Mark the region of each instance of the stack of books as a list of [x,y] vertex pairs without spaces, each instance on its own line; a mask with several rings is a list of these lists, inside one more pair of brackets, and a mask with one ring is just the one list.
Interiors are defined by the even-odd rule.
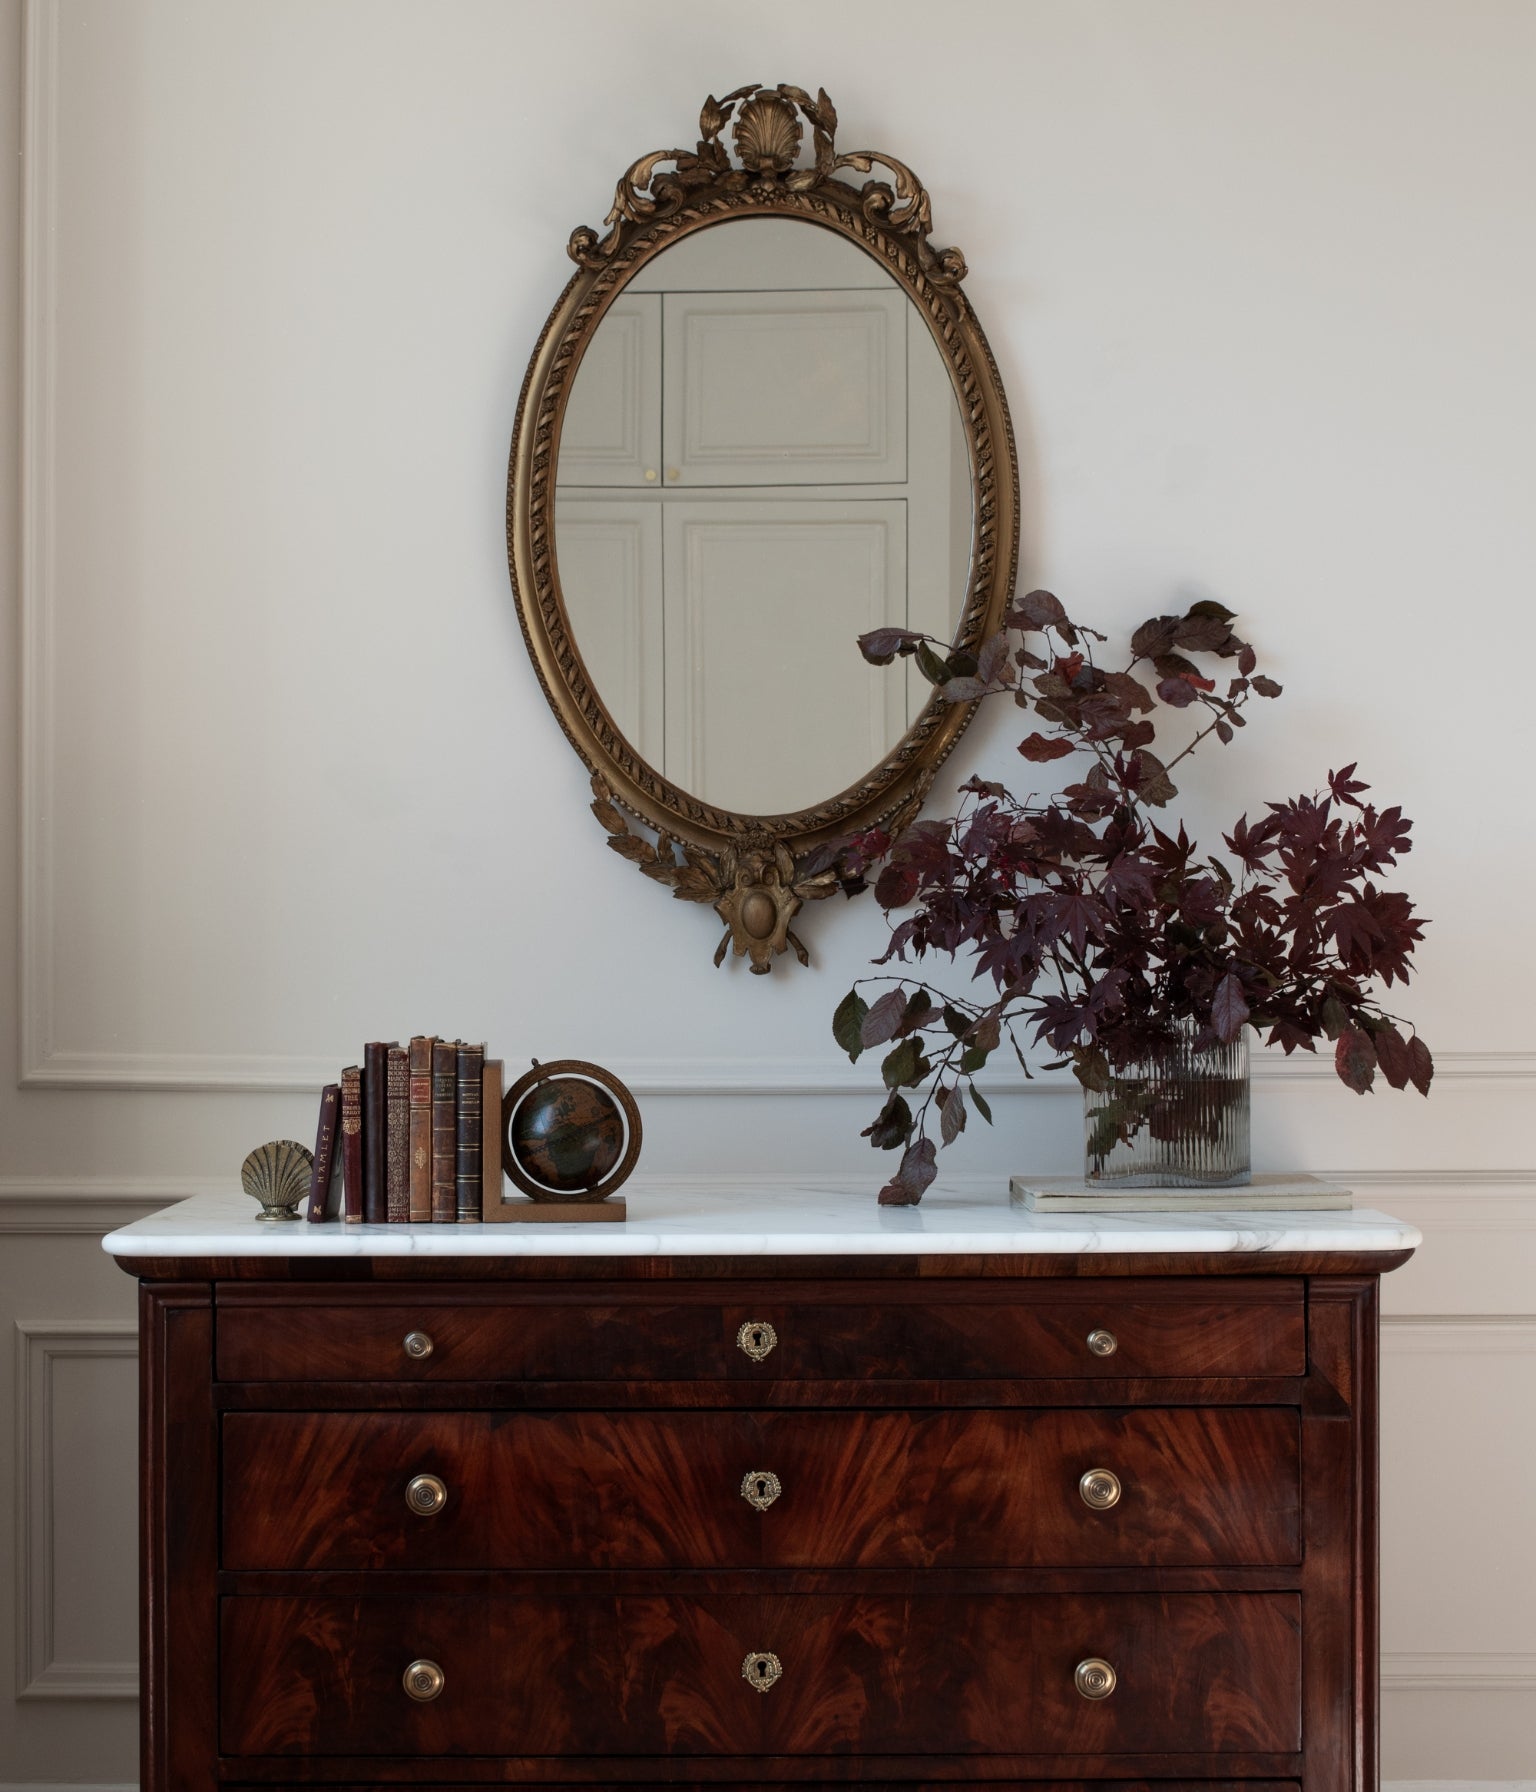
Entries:
[[[416,1035],[404,1049],[396,1041],[366,1044],[361,1065],[348,1066],[322,1094],[307,1219],[322,1223],[339,1216],[345,1223],[479,1223],[487,1189],[500,1190],[502,1061],[487,1058],[485,1045]],[[332,1198],[339,1156],[341,1200]]]

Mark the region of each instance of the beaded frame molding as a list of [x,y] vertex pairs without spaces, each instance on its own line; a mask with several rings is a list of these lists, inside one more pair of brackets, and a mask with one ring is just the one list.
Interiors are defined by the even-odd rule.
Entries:
[[[714,962],[732,949],[761,974],[787,949],[806,965],[810,956],[790,925],[804,904],[835,892],[838,879],[809,855],[844,835],[883,826],[893,837],[910,824],[976,706],[933,698],[893,750],[856,783],[809,808],[783,815],[750,815],[711,806],[680,788],[643,760],[619,731],[589,677],[570,627],[555,555],[555,480],[563,416],[580,360],[612,302],[641,268],[685,235],[751,214],[796,218],[854,241],[889,273],[925,320],[953,381],[969,455],[973,527],[969,582],[954,645],[974,646],[1000,626],[1017,566],[1019,525],[1018,461],[1005,395],[985,336],[960,286],[967,269],[959,250],[932,246],[930,196],[909,168],[884,153],[835,149],[836,113],[825,92],[750,84],[703,106],[696,149],[656,151],[633,163],[621,179],[602,234],[584,225],[572,232],[567,250],[578,267],[547,321],[526,372],[512,438],[506,513],[509,566],[520,623],[543,690],[569,740],[592,774],[593,808],[614,850],[681,900],[711,905],[725,927]],[[878,166],[891,179],[844,180],[844,170],[870,176]],[[812,160],[800,166],[808,125]]]

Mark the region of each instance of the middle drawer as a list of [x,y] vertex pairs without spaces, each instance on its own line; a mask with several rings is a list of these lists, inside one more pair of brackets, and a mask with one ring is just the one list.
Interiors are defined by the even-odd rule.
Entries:
[[1300,1560],[1298,1417],[1288,1407],[931,1412],[794,1412],[227,1414],[223,1422],[223,1566],[236,1570],[456,1569],[1284,1565]]

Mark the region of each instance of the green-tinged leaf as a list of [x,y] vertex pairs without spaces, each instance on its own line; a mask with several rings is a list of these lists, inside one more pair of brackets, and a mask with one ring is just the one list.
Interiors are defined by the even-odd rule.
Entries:
[[920,1040],[915,1037],[908,1037],[886,1056],[881,1067],[883,1081],[889,1089],[915,1085],[920,1081],[926,1067]]
[[851,1062],[856,1062],[863,1048],[862,1029],[869,1008],[856,989],[849,991],[835,1011],[832,1026],[835,1041],[848,1055]]
[[1096,1047],[1081,1050],[1074,1055],[1073,1072],[1084,1089],[1099,1093],[1107,1093],[1112,1086],[1112,1078],[1109,1065],[1104,1053]]
[[947,682],[951,675],[950,669],[947,663],[935,653],[924,641],[918,646],[915,657],[918,668],[925,678],[933,685],[940,686]]
[[941,1112],[941,1143],[947,1147],[965,1129],[967,1114],[964,1098],[958,1086],[950,1091]]
[[961,1074],[970,1075],[985,1066],[990,1056],[988,1051],[974,1045],[968,1045],[962,1053],[959,1065]]
[[988,1053],[997,1048],[1001,1040],[1001,1023],[999,1015],[994,1011],[983,1015],[972,1027],[969,1034],[969,1042],[976,1047]]
[[903,1035],[913,1032],[926,1022],[933,1007],[932,998],[926,990],[918,989],[907,1000],[898,1030]]
[[972,1019],[950,1004],[946,1004],[942,1013],[943,1022],[949,1032],[957,1038],[962,1038],[969,1030],[972,1023]]
[[1348,1012],[1337,996],[1330,994],[1323,1003],[1320,1016],[1324,1032],[1330,1040],[1337,1040],[1348,1024]]
[[970,1085],[970,1093],[972,1102],[984,1120],[989,1126],[993,1124],[993,1116],[989,1105],[973,1081]]

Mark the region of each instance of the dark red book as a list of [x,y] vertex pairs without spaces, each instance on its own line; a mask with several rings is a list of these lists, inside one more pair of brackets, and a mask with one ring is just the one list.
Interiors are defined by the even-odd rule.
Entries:
[[431,1219],[435,1222],[456,1222],[456,1156],[457,1144],[456,1111],[457,1043],[435,1039],[432,1045],[432,1133]]
[[408,1089],[409,1219],[413,1222],[426,1222],[432,1219],[431,1191],[432,1177],[432,1037],[416,1035],[410,1042],[408,1058]]
[[409,1099],[408,1053],[403,1049],[392,1044],[387,1051],[386,1084],[386,1141],[385,1145],[386,1217],[390,1223],[406,1223],[409,1219],[409,1162],[408,1139]]
[[360,1066],[351,1066],[342,1071],[340,1105],[343,1167],[344,1219],[347,1223],[362,1223],[364,1216],[364,1187],[362,1137],[363,1122]]
[[482,1217],[482,1186],[481,1165],[483,1136],[482,1119],[483,1077],[486,1044],[461,1044],[457,1049],[456,1181],[456,1217],[458,1223],[478,1223]]
[[385,1223],[387,1219],[386,1165],[387,1097],[387,1055],[391,1045],[386,1042],[371,1042],[365,1045],[362,1073],[364,1218],[367,1224]]
[[335,1162],[339,1122],[340,1088],[339,1084],[326,1086],[321,1094],[313,1170],[306,1217],[312,1222],[322,1222],[330,1218],[330,1198]]

